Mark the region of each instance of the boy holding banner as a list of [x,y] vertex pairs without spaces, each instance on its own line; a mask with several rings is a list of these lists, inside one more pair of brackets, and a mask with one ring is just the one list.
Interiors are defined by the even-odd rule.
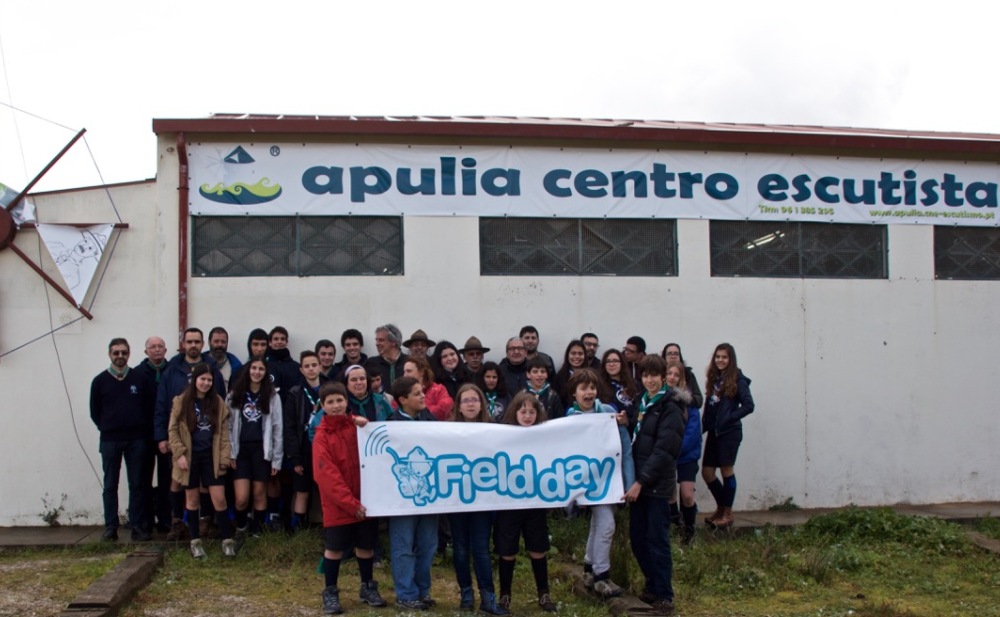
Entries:
[[322,408],[322,419],[316,429],[312,455],[313,475],[319,488],[324,520],[324,548],[323,567],[326,585],[322,593],[323,606],[325,614],[339,614],[343,612],[337,587],[339,570],[344,551],[354,545],[361,579],[360,600],[371,607],[383,607],[387,605],[379,593],[377,583],[373,577],[374,548],[377,540],[378,520],[367,518],[366,508],[360,501],[361,478],[356,426],[363,426],[368,423],[366,417],[347,415],[347,391],[340,382],[328,382],[319,388],[319,397]]
[[[391,566],[398,607],[409,610],[426,610],[437,604],[430,595],[432,562],[438,545],[438,515],[425,515],[390,516],[389,523]],[[407,422],[436,420],[426,408],[424,391],[419,381],[412,377],[401,377],[392,383],[392,394],[399,407],[387,420]]]
[[[615,511],[617,506],[613,504],[591,505],[591,520],[584,561],[584,584],[589,589],[593,589],[605,599],[621,595],[625,590],[610,579],[612,541],[615,531]],[[635,477],[631,446],[627,427],[628,417],[626,412],[616,413],[615,408],[596,399],[601,377],[591,369],[585,368],[575,371],[567,383],[567,392],[573,400],[572,406],[566,410],[566,416],[594,413],[613,414],[620,434],[622,453],[622,472],[623,486],[628,487],[633,484]]]

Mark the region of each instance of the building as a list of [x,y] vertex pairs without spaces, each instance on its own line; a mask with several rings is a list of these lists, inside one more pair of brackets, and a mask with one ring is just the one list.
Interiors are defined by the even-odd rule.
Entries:
[[[987,315],[1000,297],[1000,234],[997,227],[1000,136],[809,127],[519,118],[372,118],[217,115],[201,119],[156,119],[158,169],[155,181],[35,195],[39,216],[49,222],[112,222],[111,199],[129,228],[120,230],[88,319],[53,293],[9,251],[0,252],[0,374],[8,394],[0,450],[11,472],[4,477],[0,525],[37,524],[45,511],[61,504],[78,521],[98,521],[101,508],[96,434],[86,414],[91,377],[106,365],[106,343],[114,336],[128,337],[137,363],[145,337],[157,333],[171,344],[186,325],[227,327],[231,351],[244,358],[246,334],[254,327],[287,326],[294,353],[354,326],[366,334],[366,353],[374,354],[373,329],[386,321],[460,344],[473,333],[492,349],[487,359],[501,360],[505,340],[529,322],[541,331],[541,348],[560,362],[565,343],[587,330],[599,333],[603,351],[638,333],[656,354],[668,340],[682,344],[687,362],[701,376],[716,343],[732,342],[753,389],[758,411],[747,420],[738,469],[737,509],[765,508],[790,498],[803,507],[999,500],[1000,490],[992,477],[1000,429],[978,391],[995,376]],[[22,229],[14,241],[54,272],[52,260],[38,253],[32,229]],[[20,345],[65,323],[52,339]]]

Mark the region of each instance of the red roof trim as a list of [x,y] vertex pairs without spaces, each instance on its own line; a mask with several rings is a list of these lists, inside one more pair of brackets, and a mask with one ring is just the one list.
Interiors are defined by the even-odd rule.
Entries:
[[216,114],[203,119],[153,119],[153,130],[155,134],[185,132],[189,138],[196,134],[303,134],[416,138],[476,138],[653,143],[704,146],[753,147],[867,151],[927,152],[957,155],[1000,156],[1000,134],[947,133],[784,125],[721,124],[636,120],[605,120],[508,117],[398,117],[280,116],[240,114]]

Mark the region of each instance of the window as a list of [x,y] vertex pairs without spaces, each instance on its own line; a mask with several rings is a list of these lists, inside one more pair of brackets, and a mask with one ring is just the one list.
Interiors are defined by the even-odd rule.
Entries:
[[956,227],[934,226],[934,237],[935,279],[982,280],[1000,280],[1000,229],[989,227]]
[[675,220],[631,219],[505,218],[479,218],[481,275],[592,276],[677,276],[676,240],[676,224]]
[[192,216],[192,275],[208,277],[271,276],[385,275],[399,275],[403,273],[402,221],[401,217],[276,217]]
[[711,276],[725,277],[861,278],[866,279],[887,278],[887,255],[886,226],[879,225],[779,222],[710,221]]

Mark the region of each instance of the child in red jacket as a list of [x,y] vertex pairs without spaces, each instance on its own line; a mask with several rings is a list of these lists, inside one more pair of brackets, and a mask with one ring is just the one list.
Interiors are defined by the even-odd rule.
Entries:
[[361,578],[360,601],[374,607],[385,607],[386,603],[379,594],[377,584],[373,577],[373,552],[377,538],[377,520],[366,518],[366,510],[360,501],[361,480],[356,427],[367,424],[367,418],[347,415],[347,395],[345,387],[341,383],[329,382],[320,387],[319,395],[324,415],[316,431],[312,448],[314,477],[320,492],[324,523],[324,560],[325,588],[322,593],[323,607],[326,614],[343,614],[337,583],[343,551],[354,545]]

